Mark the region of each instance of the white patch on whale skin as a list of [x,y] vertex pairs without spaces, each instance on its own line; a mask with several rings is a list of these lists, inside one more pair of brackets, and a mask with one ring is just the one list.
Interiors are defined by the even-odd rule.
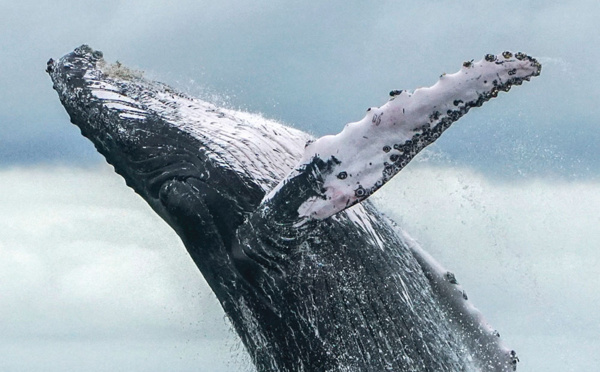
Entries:
[[114,109],[120,111],[130,111],[140,113],[145,113],[145,111],[136,108],[126,104],[120,102],[108,101],[103,104],[108,108]]
[[94,96],[103,100],[116,101],[126,102],[131,103],[135,103],[135,101],[126,96],[121,94],[117,91],[111,90],[107,87],[96,89],[92,88],[91,91]]
[[145,120],[146,118],[145,116],[133,114],[125,112],[123,112],[119,114],[119,118],[120,117],[124,119],[130,119]]

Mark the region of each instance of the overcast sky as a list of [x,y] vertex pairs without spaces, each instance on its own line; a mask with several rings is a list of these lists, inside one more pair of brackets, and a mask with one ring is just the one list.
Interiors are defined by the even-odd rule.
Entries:
[[112,171],[68,119],[44,70],[47,59],[60,57],[82,43],[103,51],[107,61],[120,61],[187,92],[228,106],[261,113],[318,135],[338,133],[346,122],[361,120],[367,107],[384,104],[390,90],[432,85],[441,73],[458,71],[463,61],[506,50],[523,51],[540,59],[543,65],[542,76],[469,113],[379,195],[388,212],[459,278],[479,308],[521,356],[523,370],[566,371],[589,370],[598,365],[600,324],[599,265],[600,181],[600,84],[600,4],[597,0],[484,2],[480,1],[333,1],[318,3],[276,0],[262,5],[249,1],[61,1],[49,2],[0,0],[0,356],[0,369],[13,371],[48,370],[130,371],[171,370],[191,371],[244,370],[247,364],[216,303],[177,238]]

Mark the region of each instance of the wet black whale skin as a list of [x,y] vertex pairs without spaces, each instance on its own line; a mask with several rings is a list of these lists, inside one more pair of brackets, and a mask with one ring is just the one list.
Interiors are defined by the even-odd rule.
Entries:
[[[314,221],[294,232],[294,227],[265,224],[242,224],[261,202],[264,192],[252,179],[211,161],[205,144],[190,134],[172,126],[158,114],[149,115],[144,121],[119,116],[115,110],[109,110],[92,94],[84,78],[87,71],[96,69],[100,54],[83,47],[57,61],[49,63],[48,70],[60,99],[72,121],[125,180],[180,236],[191,257],[214,292],[259,371],[454,371],[471,370],[474,365],[497,364],[498,360],[470,362],[463,337],[453,324],[447,310],[434,293],[431,282],[394,225],[367,201],[361,205],[373,230],[366,229],[351,218],[347,210],[323,221]],[[135,89],[146,89],[145,83],[134,79],[119,86],[123,94]]]

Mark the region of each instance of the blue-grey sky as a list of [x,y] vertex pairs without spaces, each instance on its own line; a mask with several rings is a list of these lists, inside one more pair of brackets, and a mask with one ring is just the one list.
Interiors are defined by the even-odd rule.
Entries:
[[474,1],[385,1],[374,3],[338,1],[310,4],[300,1],[274,1],[262,5],[249,1],[188,1],[166,3],[159,1],[115,1],[3,2],[0,17],[0,85],[0,124],[0,161],[4,164],[29,164],[39,162],[91,162],[99,159],[74,128],[65,125],[66,117],[43,71],[46,59],[63,55],[83,42],[105,52],[107,60],[118,60],[194,94],[215,95],[232,106],[258,112],[320,135],[338,132],[345,123],[363,118],[365,108],[382,104],[391,89],[410,89],[433,84],[442,72],[455,72],[463,61],[506,50],[521,50],[539,58],[544,64],[542,77],[467,116],[435,146],[453,161],[477,167],[496,175],[549,174],[573,178],[596,177],[600,171],[598,122],[600,89],[595,77],[600,75],[600,27],[597,23],[600,5],[596,0],[556,1],[509,1],[494,3]]
[[599,361],[600,253],[600,197],[600,84],[600,4],[597,0],[417,1],[333,1],[317,3],[277,0],[262,4],[246,0],[116,1],[69,0],[49,2],[0,0],[0,317],[0,356],[0,370],[21,371],[244,371],[249,370],[236,338],[228,330],[221,310],[173,232],[120,180],[70,122],[44,70],[47,59],[60,57],[84,42],[104,52],[105,58],[145,71],[146,76],[228,106],[256,112],[318,135],[338,133],[346,122],[361,120],[367,107],[384,104],[391,89],[411,89],[434,84],[441,72],[456,72],[464,61],[507,50],[523,51],[536,57],[544,64],[541,76],[471,112],[451,128],[378,196],[381,206],[445,266],[454,271],[474,302],[521,357],[522,370],[567,371],[593,370]]

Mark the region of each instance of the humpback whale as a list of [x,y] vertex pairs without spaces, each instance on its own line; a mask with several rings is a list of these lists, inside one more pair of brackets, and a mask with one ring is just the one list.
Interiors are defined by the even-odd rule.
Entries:
[[498,334],[471,303],[453,274],[443,268],[398,226],[376,210],[367,198],[400,171],[420,150],[437,139],[450,125],[470,110],[539,74],[542,65],[524,53],[487,54],[481,61],[464,62],[458,73],[442,75],[435,86],[408,91],[392,91],[385,105],[369,108],[363,120],[348,124],[339,134],[316,139],[301,131],[256,115],[223,108],[187,95],[120,65],[108,65],[101,52],[84,45],[59,59],[47,61],[47,72],[70,119],[133,189],[178,233],[191,257],[220,302],[258,371],[514,371],[518,360],[516,354],[502,343]]

